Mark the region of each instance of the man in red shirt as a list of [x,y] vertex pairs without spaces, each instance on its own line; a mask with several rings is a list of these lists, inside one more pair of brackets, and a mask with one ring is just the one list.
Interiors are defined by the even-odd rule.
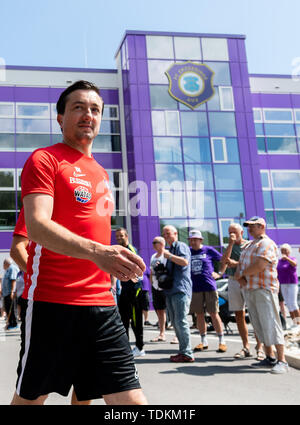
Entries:
[[35,150],[24,166],[22,174],[22,194],[27,232],[29,240],[27,271],[28,275],[28,302],[18,370],[17,388],[11,404],[43,404],[49,392],[57,392],[66,396],[73,385],[79,401],[103,397],[107,404],[147,404],[141,389],[127,336],[119,316],[110,288],[110,273],[122,281],[142,276],[145,266],[141,258],[120,245],[110,246],[110,216],[113,209],[113,200],[108,185],[108,174],[92,157],[92,144],[99,131],[104,104],[97,87],[85,81],[79,81],[66,89],[61,95],[57,103],[57,119],[63,134],[63,142],[46,148]]

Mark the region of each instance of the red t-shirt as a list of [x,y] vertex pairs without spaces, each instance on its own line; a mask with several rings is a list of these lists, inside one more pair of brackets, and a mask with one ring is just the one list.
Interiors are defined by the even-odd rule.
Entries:
[[[113,208],[113,199],[108,186],[108,174],[96,161],[93,157],[89,157],[63,143],[59,143],[50,147],[36,150],[26,161],[22,174],[22,199],[27,195],[35,193],[42,193],[52,196],[54,200],[52,220],[80,236],[110,246],[111,230],[110,219]],[[28,248],[29,255],[27,267],[29,282],[28,299],[39,301],[78,305],[101,305],[105,306],[116,305],[111,290],[110,275],[100,269],[91,261],[58,254],[31,241]]]

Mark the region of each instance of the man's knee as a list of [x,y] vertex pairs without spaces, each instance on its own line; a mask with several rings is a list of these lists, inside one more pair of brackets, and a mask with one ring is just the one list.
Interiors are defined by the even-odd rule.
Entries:
[[21,397],[16,393],[15,393],[11,402],[11,405],[43,405],[46,400],[48,396],[49,395],[45,395],[41,396],[34,400],[29,400]]

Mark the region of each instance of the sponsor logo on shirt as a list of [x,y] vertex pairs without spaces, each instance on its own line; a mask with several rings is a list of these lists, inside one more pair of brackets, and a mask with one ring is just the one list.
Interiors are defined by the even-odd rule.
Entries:
[[88,189],[82,186],[79,186],[74,189],[74,194],[76,201],[82,203],[86,203],[90,200],[92,196]]
[[88,187],[92,187],[91,182],[81,179],[72,177],[70,177],[70,183],[72,184],[76,184],[83,185]]
[[79,167],[75,167],[76,172],[75,170],[73,174],[74,177],[82,177],[86,175],[85,173],[84,175]]

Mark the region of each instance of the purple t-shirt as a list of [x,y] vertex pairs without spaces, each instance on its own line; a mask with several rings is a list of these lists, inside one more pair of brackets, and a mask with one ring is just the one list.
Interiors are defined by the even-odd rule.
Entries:
[[[292,266],[287,260],[281,259],[280,259],[278,263],[277,269],[278,273],[278,279],[281,285],[282,284],[298,284],[297,267]],[[296,257],[288,257],[291,259],[295,261],[296,261]]]
[[191,249],[191,276],[193,284],[193,292],[200,292],[215,291],[217,288],[215,279],[211,276],[214,270],[213,261],[220,261],[222,255],[218,251],[213,248],[209,246],[203,246],[200,250],[195,250]]

